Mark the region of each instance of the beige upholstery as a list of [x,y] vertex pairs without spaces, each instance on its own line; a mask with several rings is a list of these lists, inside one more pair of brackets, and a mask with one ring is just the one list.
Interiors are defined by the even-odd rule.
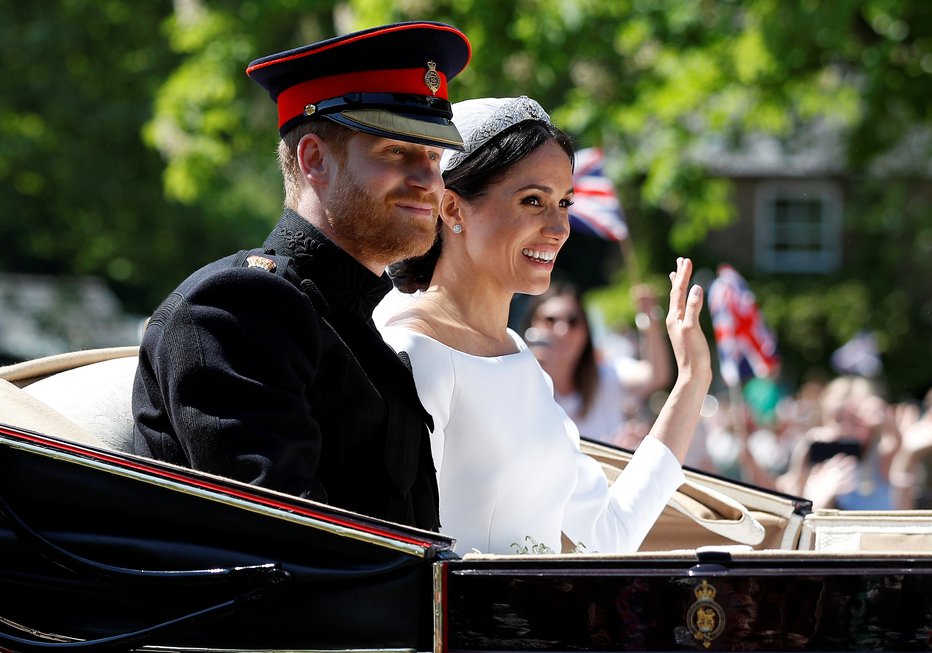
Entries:
[[87,431],[105,448],[128,452],[133,452],[133,423],[131,403],[132,388],[137,362],[136,357],[125,357],[94,363],[52,375],[25,387],[24,391],[57,411]]
[[95,438],[83,428],[8,381],[0,378],[0,423],[43,434],[52,435],[84,444],[97,445]]
[[822,509],[808,515],[804,523],[799,548],[803,550],[838,553],[871,552],[932,553],[932,511],[846,511],[831,509]]
[[[674,495],[641,546],[640,551],[654,551],[689,548],[698,542],[704,545],[749,545],[756,549],[773,548],[795,548],[802,517],[794,514],[794,503],[788,499],[725,482],[686,470],[686,481]],[[631,454],[589,441],[582,441],[581,449],[600,462],[609,480],[614,480],[630,460]]]
[[72,353],[0,368],[0,391],[4,392],[0,412],[1,422],[116,451],[132,452],[133,428],[131,404],[132,388],[137,362],[138,350],[135,346]]
[[139,346],[122,346],[115,347],[72,351],[29,360],[22,362],[0,367],[0,379],[4,379],[22,387],[35,382],[49,375],[106,360],[127,357],[133,358],[138,357]]

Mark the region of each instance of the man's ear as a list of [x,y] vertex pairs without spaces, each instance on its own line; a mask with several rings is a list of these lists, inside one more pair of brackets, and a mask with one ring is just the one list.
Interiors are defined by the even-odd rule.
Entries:
[[336,162],[333,151],[324,140],[315,134],[307,134],[300,139],[297,148],[297,160],[302,174],[308,182],[316,184],[326,184],[332,176]]
[[463,220],[463,200],[461,196],[454,191],[445,188],[440,207],[440,216],[448,229],[451,229],[458,224],[462,226]]

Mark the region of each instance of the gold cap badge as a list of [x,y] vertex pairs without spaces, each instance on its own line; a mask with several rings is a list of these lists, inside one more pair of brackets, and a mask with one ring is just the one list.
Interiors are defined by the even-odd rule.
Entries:
[[441,85],[441,79],[439,74],[436,69],[437,64],[433,61],[428,61],[427,63],[428,69],[424,76],[424,81],[426,85],[435,96]]

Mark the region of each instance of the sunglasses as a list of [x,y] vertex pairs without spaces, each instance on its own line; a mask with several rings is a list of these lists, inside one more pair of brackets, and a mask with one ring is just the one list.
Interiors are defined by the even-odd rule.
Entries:
[[542,315],[534,317],[534,322],[543,324],[550,328],[554,328],[558,323],[564,323],[569,329],[573,329],[581,325],[582,321],[579,315],[558,316],[550,315]]

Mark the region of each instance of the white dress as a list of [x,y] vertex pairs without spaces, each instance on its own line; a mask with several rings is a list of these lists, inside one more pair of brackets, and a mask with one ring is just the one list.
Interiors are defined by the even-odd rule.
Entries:
[[508,554],[539,543],[558,553],[561,549],[561,530],[585,552],[635,552],[684,476],[678,461],[665,445],[650,436],[643,441],[618,481],[610,486],[598,462],[579,451],[579,434],[574,424],[553,399],[552,383],[518,334],[508,330],[521,351],[514,354],[492,357],[473,356],[453,349],[429,337],[401,327],[381,327],[384,338],[397,352],[408,352],[421,401],[433,418],[432,450],[439,483],[441,531],[457,539],[455,551]]
[[555,394],[556,401],[574,421],[581,435],[589,438],[606,442],[611,442],[615,434],[626,421],[623,405],[627,393],[614,366],[608,363],[600,363],[597,368],[598,380],[595,393],[588,411],[585,416],[581,416],[582,396],[577,390],[567,395]]

